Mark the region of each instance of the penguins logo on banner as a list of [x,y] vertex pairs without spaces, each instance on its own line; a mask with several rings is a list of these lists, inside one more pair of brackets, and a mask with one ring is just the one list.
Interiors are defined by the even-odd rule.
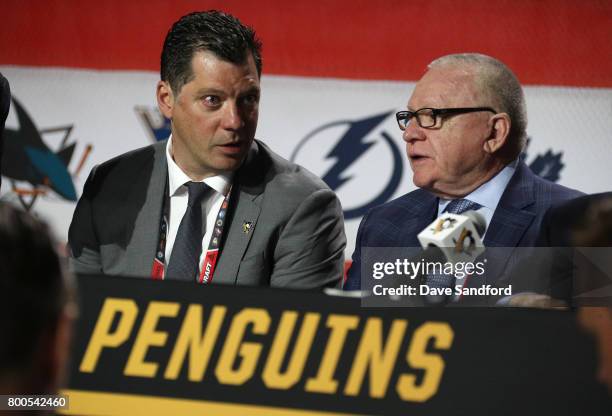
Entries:
[[396,141],[384,128],[383,123],[394,111],[384,113],[356,120],[346,120],[331,122],[317,128],[305,136],[299,143],[291,156],[291,161],[306,167],[322,178],[330,188],[338,194],[344,205],[344,217],[348,220],[361,217],[370,209],[386,202],[394,195],[400,184],[404,170],[403,153]]

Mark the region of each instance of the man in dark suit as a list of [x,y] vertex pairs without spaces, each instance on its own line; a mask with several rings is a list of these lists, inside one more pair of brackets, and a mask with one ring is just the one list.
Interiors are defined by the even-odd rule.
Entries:
[[[406,111],[397,112],[397,119],[406,144],[409,161],[413,171],[413,181],[418,189],[372,210],[364,217],[359,227],[353,261],[344,288],[348,290],[359,289],[361,285],[361,269],[362,247],[418,247],[417,234],[443,212],[460,213],[466,210],[475,210],[483,216],[487,225],[484,240],[485,247],[517,247],[530,246],[535,243],[543,215],[551,204],[578,196],[578,192],[544,180],[534,175],[519,157],[526,139],[527,118],[523,91],[516,77],[508,67],[496,59],[481,54],[459,54],[442,57],[432,62],[412,93]],[[512,250],[499,249],[492,252],[493,259],[487,267],[486,280],[471,284],[493,284],[498,277],[518,259],[511,255]]]
[[122,155],[94,168],[88,179],[74,215],[69,234],[73,269],[82,273],[100,273],[232,284],[304,288],[317,288],[340,285],[345,241],[341,206],[336,196],[321,180],[302,168],[283,159],[254,137],[258,118],[261,67],[260,44],[252,29],[243,25],[231,15],[213,11],[188,14],[175,23],[165,39],[161,62],[161,80],[156,87],[160,112],[172,121],[170,140]]
[[[10,104],[11,97],[9,84],[7,79],[0,73],[0,173],[1,171],[1,163],[2,159],[3,151],[4,138],[3,138],[6,119],[8,115]],[[0,177],[0,186],[1,184],[1,175]]]

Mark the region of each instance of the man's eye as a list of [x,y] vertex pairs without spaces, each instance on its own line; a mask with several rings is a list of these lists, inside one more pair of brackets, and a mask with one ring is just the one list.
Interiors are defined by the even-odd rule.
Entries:
[[251,95],[247,95],[242,98],[242,102],[246,105],[252,105],[257,104],[259,100],[259,96],[255,94],[249,94]]
[[221,102],[219,97],[215,96],[206,96],[202,98],[205,105],[215,107],[219,105],[220,103]]

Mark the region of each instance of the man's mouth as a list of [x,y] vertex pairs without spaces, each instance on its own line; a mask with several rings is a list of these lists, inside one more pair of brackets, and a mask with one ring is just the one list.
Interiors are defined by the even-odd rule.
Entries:
[[232,143],[228,143],[219,145],[219,148],[225,153],[236,153],[240,152],[243,146],[242,142],[230,142]]
[[430,158],[427,156],[427,154],[421,152],[421,151],[416,149],[412,143],[407,143],[406,148],[407,155],[411,163],[412,162],[419,162]]
[[428,157],[422,154],[414,153],[411,154],[409,154],[409,156],[410,160],[414,162],[418,162],[429,158]]

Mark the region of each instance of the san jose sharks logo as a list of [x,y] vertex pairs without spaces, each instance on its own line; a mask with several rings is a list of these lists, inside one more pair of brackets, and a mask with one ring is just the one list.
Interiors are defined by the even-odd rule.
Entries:
[[[73,175],[69,173],[68,168],[74,153],[76,142],[67,143],[74,125],[49,128],[39,130],[20,102],[12,96],[12,105],[18,121],[18,127],[14,129],[6,127],[4,134],[4,147],[2,163],[2,174],[11,182],[11,194],[17,197],[19,201],[26,210],[30,210],[38,197],[46,195],[51,191],[68,201],[77,201],[77,196],[72,177],[79,172],[92,149],[92,145],[87,145],[78,167]],[[43,140],[43,135],[58,134],[62,136],[58,149],[52,150]]]

